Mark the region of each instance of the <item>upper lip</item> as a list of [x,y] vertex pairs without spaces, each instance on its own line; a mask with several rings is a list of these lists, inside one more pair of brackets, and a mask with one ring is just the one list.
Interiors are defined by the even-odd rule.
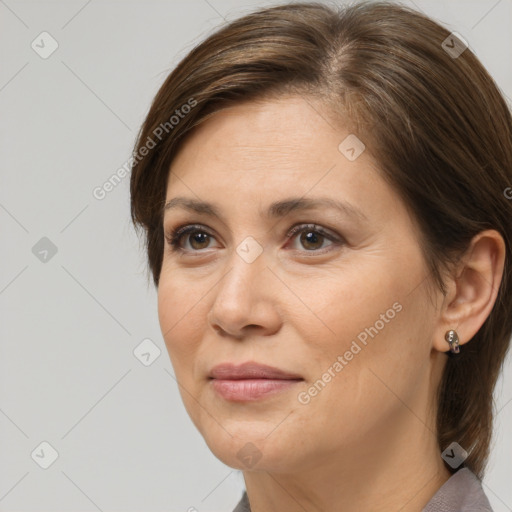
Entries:
[[253,379],[270,379],[293,380],[302,380],[302,376],[287,372],[274,367],[254,362],[248,362],[238,365],[231,363],[224,363],[217,365],[210,370],[209,378],[230,380]]

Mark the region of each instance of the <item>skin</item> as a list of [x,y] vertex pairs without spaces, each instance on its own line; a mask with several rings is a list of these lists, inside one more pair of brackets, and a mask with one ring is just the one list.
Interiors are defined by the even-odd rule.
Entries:
[[[303,511],[420,511],[449,476],[436,442],[434,393],[450,350],[444,336],[447,329],[456,329],[462,345],[476,333],[493,307],[503,270],[504,243],[497,231],[489,230],[476,235],[464,261],[447,279],[448,296],[428,287],[430,275],[418,243],[419,230],[399,197],[382,178],[368,148],[352,162],[337,149],[349,132],[327,121],[329,115],[314,99],[286,96],[264,102],[244,102],[211,116],[190,136],[172,163],[165,200],[181,196],[211,202],[219,208],[223,219],[178,208],[164,212],[164,234],[186,224],[201,224],[204,228],[182,237],[180,255],[166,243],[158,292],[159,321],[187,412],[214,455],[226,464],[243,471],[252,512]],[[215,393],[207,376],[211,368],[222,362],[238,363],[256,361],[298,374],[305,380],[269,398],[251,402],[230,402]],[[272,201],[301,197],[327,197],[351,203],[367,217],[360,221],[324,207],[308,211],[292,212],[282,218],[266,218],[265,212]],[[360,333],[373,325],[398,303],[401,308],[361,349],[306,405],[298,400],[298,393],[306,391],[346,352]],[[287,238],[290,227],[313,222],[338,237],[339,244],[321,236],[312,242],[305,237],[311,228]],[[264,251],[250,264],[235,251],[248,235],[254,238]],[[252,465],[236,455],[251,442],[260,459]]]

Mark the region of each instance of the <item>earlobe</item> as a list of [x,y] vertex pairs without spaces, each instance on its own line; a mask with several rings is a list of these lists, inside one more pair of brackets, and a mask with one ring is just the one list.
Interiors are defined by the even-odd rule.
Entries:
[[432,346],[438,351],[458,353],[458,348],[471,340],[481,327],[493,309],[497,297],[503,274],[505,257],[505,244],[501,235],[495,230],[486,230],[477,234],[472,240],[468,249],[456,269],[448,287],[448,293],[439,313],[439,320]]

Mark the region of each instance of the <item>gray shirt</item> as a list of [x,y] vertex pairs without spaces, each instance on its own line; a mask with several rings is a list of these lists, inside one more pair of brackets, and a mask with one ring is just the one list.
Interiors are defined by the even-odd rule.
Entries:
[[[440,488],[423,509],[422,512],[493,512],[489,502],[483,490],[480,480],[467,468],[462,468],[450,477]],[[247,494],[245,490],[243,495],[233,512],[251,512],[248,500]]]

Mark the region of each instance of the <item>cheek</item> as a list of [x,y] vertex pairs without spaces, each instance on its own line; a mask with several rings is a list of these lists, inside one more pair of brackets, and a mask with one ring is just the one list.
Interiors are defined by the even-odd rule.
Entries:
[[[371,439],[381,439],[380,433],[394,425],[399,417],[410,414],[409,410],[421,412],[422,408],[418,401],[428,381],[427,356],[420,354],[413,345],[422,343],[420,339],[408,335],[410,324],[410,304],[404,304],[402,309],[380,330],[359,331],[359,326],[351,325],[353,335],[347,330],[347,335],[338,338],[337,343],[325,346],[320,358],[311,357],[318,352],[310,352],[308,359],[314,363],[315,368],[303,390],[308,395],[301,395],[301,404],[297,408],[299,428],[304,432],[324,432],[325,437],[315,441],[327,451],[333,450],[333,442],[341,448],[351,447],[354,443],[372,449]],[[361,343],[357,337],[358,332],[367,333],[366,344]],[[421,336],[421,326],[417,326],[416,335]],[[337,356],[342,356],[341,363]],[[310,401],[303,406],[305,400]]]
[[[359,288],[350,283],[349,288],[356,291],[346,296],[338,290],[332,297],[331,307],[324,310],[323,321],[336,332],[336,336],[331,335],[329,343],[324,339],[322,356],[308,384],[313,386],[319,380],[328,382],[324,387],[318,382],[318,395],[311,399],[308,418],[317,417],[335,430],[341,428],[346,439],[367,434],[380,423],[409,407],[416,409],[415,404],[427,386],[429,368],[428,364],[433,322],[433,310],[428,307],[423,286],[419,286],[411,293],[414,276],[406,280],[397,275],[396,269],[393,274],[382,275],[373,283],[367,279],[361,279]],[[317,352],[323,347],[311,330],[309,346],[318,343]],[[328,373],[329,367],[336,377],[330,377]]]
[[202,334],[204,321],[198,321],[198,315],[204,315],[204,300],[200,301],[202,296],[196,297],[194,293],[185,292],[186,288],[175,279],[169,279],[161,278],[158,290],[158,314],[161,331],[173,366],[177,375],[182,374],[190,378],[193,374],[191,370]]
[[401,313],[396,310],[402,309],[406,286],[402,277],[391,273],[388,268],[376,259],[369,258],[365,267],[352,265],[351,268],[340,268],[314,279],[297,280],[294,285],[294,293],[303,300],[297,304],[296,317],[293,321],[302,326],[302,336],[310,346],[319,349],[324,348],[326,353],[342,353],[349,349],[352,341],[359,338],[362,343],[378,330],[379,335],[388,329],[388,325]]
[[[349,403],[376,403],[390,393],[385,384],[406,396],[409,391],[408,385],[421,379],[426,366],[431,340],[432,310],[425,299],[425,290],[421,283],[425,272],[420,259],[410,257],[409,262],[390,261],[386,264],[376,258],[368,260],[364,270],[353,267],[347,272],[340,271],[315,282],[314,293],[311,288],[296,291],[306,297],[310,312],[297,324],[303,326],[299,335],[305,341],[312,365],[308,381],[314,382],[330,370],[341,377],[333,378],[327,386],[333,391],[332,399]],[[374,392],[377,387],[384,391],[383,396]]]

